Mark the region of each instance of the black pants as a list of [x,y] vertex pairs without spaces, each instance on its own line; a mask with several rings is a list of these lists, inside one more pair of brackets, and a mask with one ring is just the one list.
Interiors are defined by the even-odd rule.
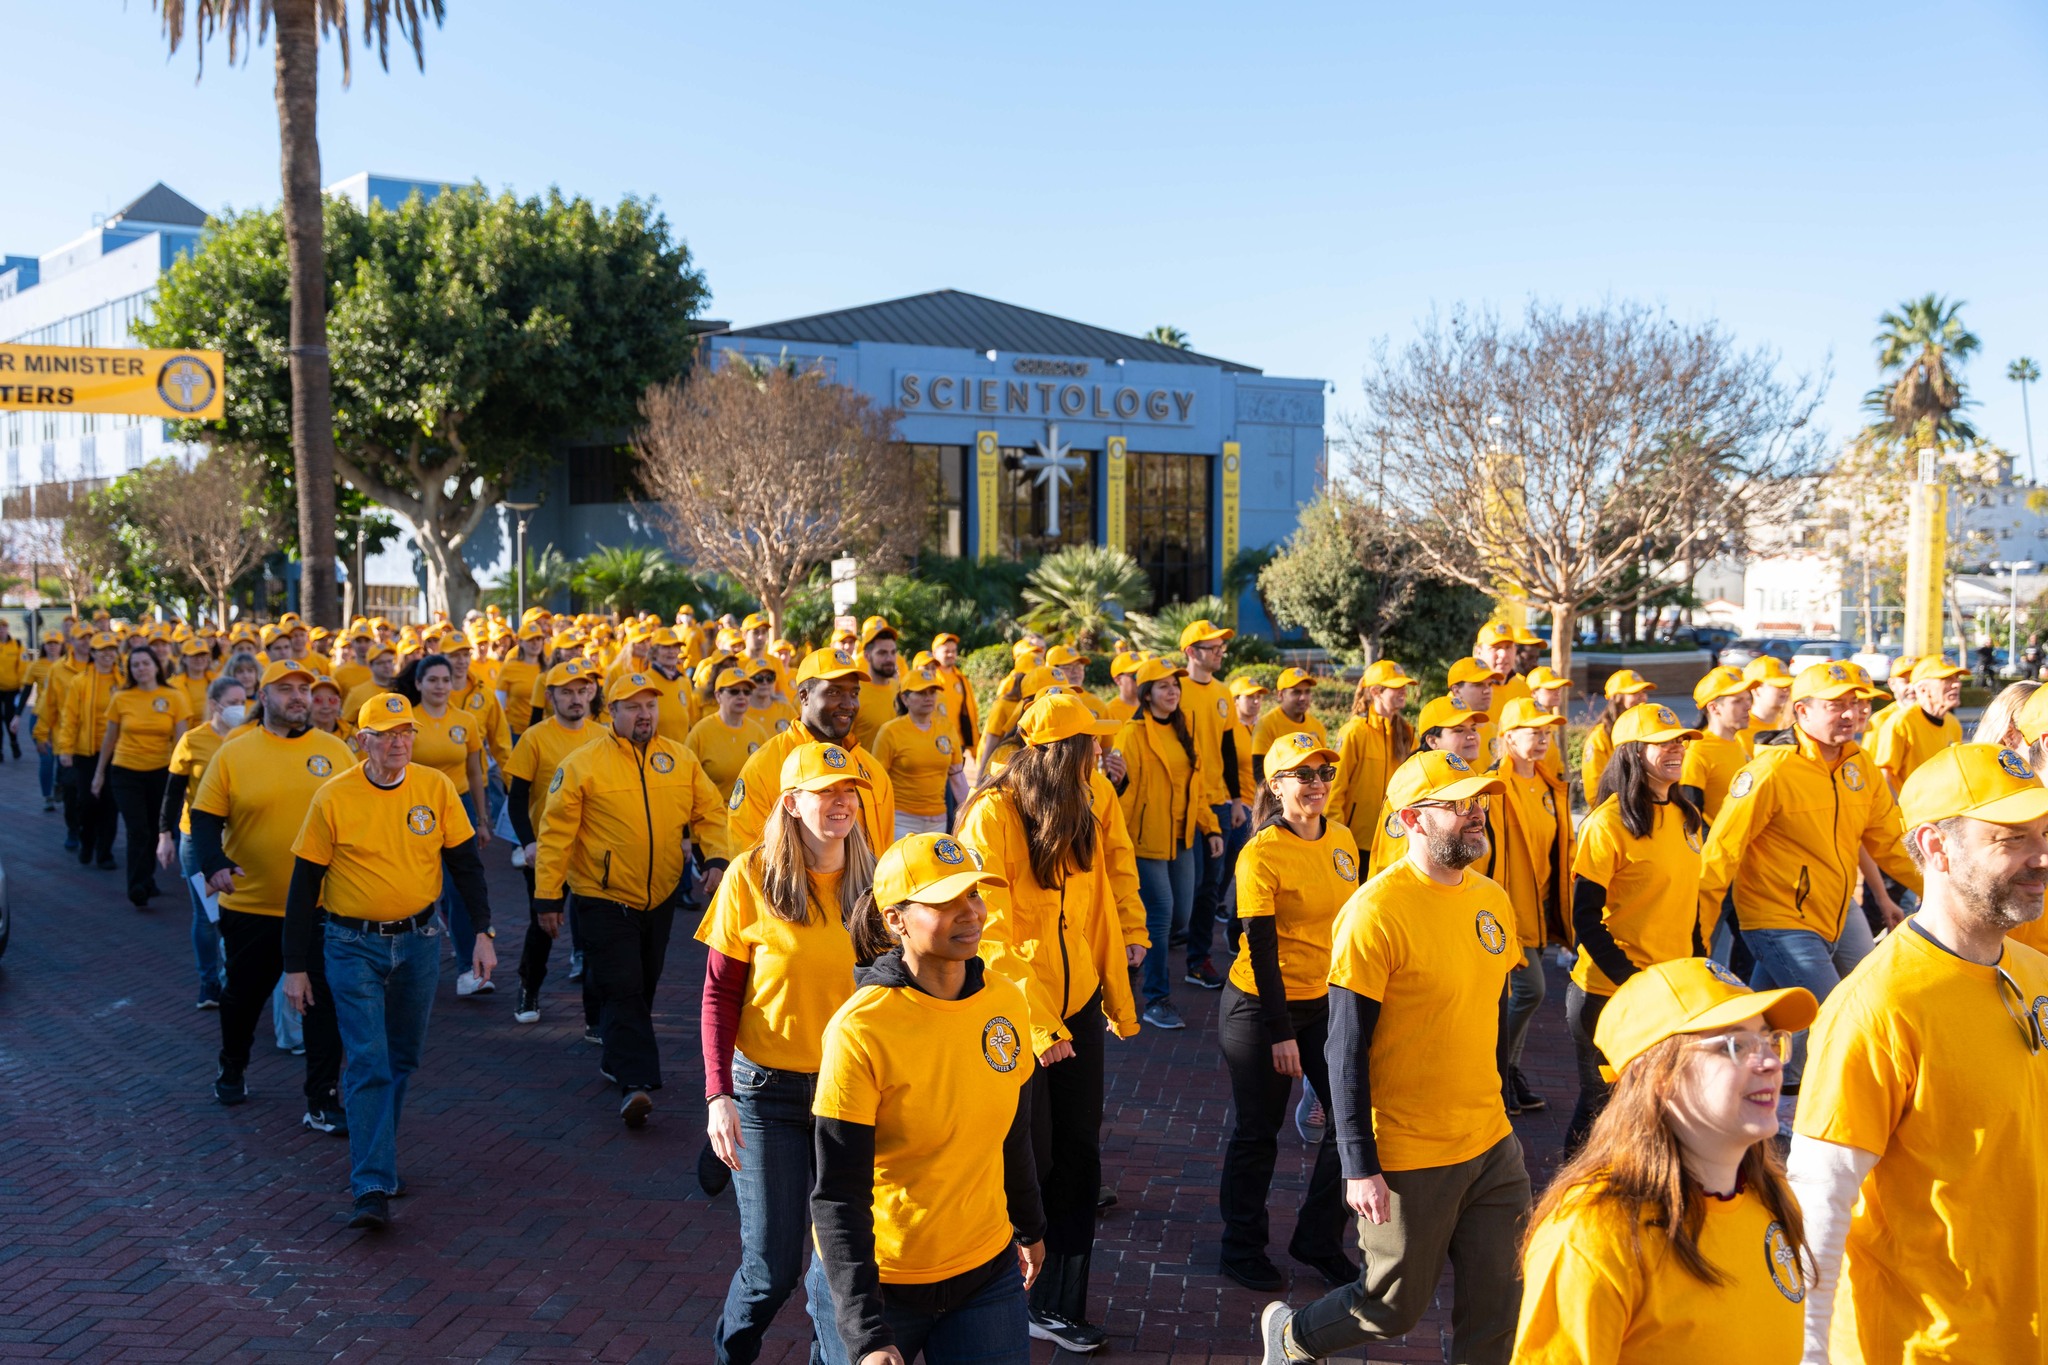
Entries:
[[[257,1023],[283,972],[283,918],[221,909],[219,923],[225,959],[225,982],[219,1009],[222,1039],[219,1063],[237,1073],[247,1066]],[[324,971],[324,920],[316,925],[308,957],[308,973],[314,1001],[302,1017],[306,1070],[304,1091],[308,1109],[340,1110],[337,1088],[342,1056],[333,1003]]]
[[97,761],[96,755],[76,755],[70,769],[74,786],[78,817],[77,832],[80,843],[78,858],[81,865],[111,861],[113,844],[118,824],[118,810],[111,781],[102,784],[97,796],[91,790]]
[[1064,1020],[1074,1048],[1073,1056],[1037,1070],[1027,1084],[1027,1097],[1031,1104],[1031,1134],[1047,1223],[1046,1248],[1050,1255],[1084,1255],[1092,1250],[1101,1177],[1100,1132],[1104,1106],[1104,1022],[1099,990],[1073,1015]]
[[1574,1041],[1580,1092],[1565,1134],[1564,1150],[1567,1155],[1574,1154],[1582,1147],[1593,1123],[1606,1106],[1612,1086],[1601,1074],[1604,1057],[1593,1041],[1597,1020],[1610,997],[1586,992],[1574,983],[1567,987],[1566,1000],[1567,1021]]
[[[538,913],[534,906],[534,875],[530,865],[521,868],[529,896],[529,925],[524,940],[518,966],[518,974],[521,984],[537,996],[544,982],[555,939],[540,927]],[[564,922],[571,935],[572,946],[576,952],[585,952],[581,928],[581,917],[576,909],[574,895],[565,895],[563,900]],[[598,1004],[586,972],[582,992],[586,1025],[595,1029],[599,1018]]]
[[20,711],[21,690],[17,688],[0,689],[0,742],[11,747],[13,756],[18,759],[22,756],[19,738],[13,728],[13,724]]
[[70,765],[58,764],[55,775],[55,787],[62,808],[67,840],[79,840],[83,813],[81,799],[82,791],[76,780],[77,760]]
[[126,835],[126,873],[128,899],[138,907],[145,904],[149,895],[159,893],[154,877],[157,828],[168,776],[167,768],[136,770],[109,765],[106,785],[116,803]]
[[639,911],[611,901],[577,898],[577,916],[583,928],[587,988],[597,997],[604,1069],[625,1091],[661,1088],[659,1051],[652,1024],[652,1006],[664,965],[675,915],[672,897],[649,911]]
[[[1219,1203],[1223,1221],[1222,1258],[1229,1263],[1263,1256],[1269,1240],[1268,1199],[1278,1151],[1277,1137],[1290,1111],[1294,1079],[1275,1071],[1271,1050],[1274,1042],[1261,1018],[1259,1000],[1226,983],[1219,1013],[1219,1039],[1230,1080],[1235,1118],[1222,1163]],[[1348,1222],[1334,1124],[1326,1123],[1289,1249],[1295,1256],[1312,1259],[1340,1254]],[[1287,1003],[1306,1083],[1321,1097],[1330,1093],[1325,1048],[1328,1030],[1328,996]]]

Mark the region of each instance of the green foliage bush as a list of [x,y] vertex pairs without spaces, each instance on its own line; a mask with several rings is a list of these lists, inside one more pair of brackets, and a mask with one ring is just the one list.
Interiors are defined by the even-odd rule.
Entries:
[[968,678],[980,687],[986,687],[998,682],[1011,671],[1013,660],[1012,648],[1008,644],[994,643],[972,650],[962,656],[961,667]]

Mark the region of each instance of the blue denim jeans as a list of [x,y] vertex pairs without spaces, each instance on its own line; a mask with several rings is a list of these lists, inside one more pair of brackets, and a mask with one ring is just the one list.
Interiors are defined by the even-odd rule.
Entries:
[[[477,935],[467,910],[466,904],[453,879],[444,875],[442,894],[437,904],[446,920],[455,954],[458,973],[470,969]],[[477,827],[477,812],[471,794],[464,790],[460,797],[465,812],[473,827]]]
[[886,1285],[883,1290],[883,1316],[905,1360],[923,1359],[929,1365],[1027,1365],[1032,1357],[1022,1275],[1012,1254],[994,1276],[966,1302],[941,1313],[916,1312],[892,1302]]
[[1141,978],[1146,1007],[1170,1000],[1169,936],[1174,925],[1188,923],[1193,908],[1198,867],[1195,847],[1182,848],[1173,859],[1136,859],[1141,900],[1145,909],[1147,932],[1152,944],[1142,963]]
[[284,981],[280,978],[271,995],[271,1009],[276,1047],[281,1051],[297,1052],[305,1047],[302,1016],[291,1007],[284,991]]
[[409,1080],[421,1060],[440,966],[441,935],[433,923],[412,932],[387,936],[344,929],[330,921],[325,930],[325,965],[343,1051],[342,1102],[348,1121],[352,1196],[373,1192],[394,1193],[398,1186],[397,1133]]
[[762,1067],[735,1051],[732,1066],[734,1098],[744,1147],[732,1182],[738,1205],[742,1243],[740,1262],[733,1275],[714,1338],[715,1360],[721,1365],[750,1365],[760,1354],[762,1337],[802,1277],[804,1281],[814,1333],[812,1365],[846,1365],[845,1351],[837,1331],[831,1296],[821,1267],[813,1253],[809,1274],[804,1273],[805,1252],[811,1249],[810,1195],[815,1179],[813,1103],[816,1085],[815,1075]]
[[224,985],[224,965],[221,939],[217,924],[208,919],[199,893],[192,889],[190,878],[201,871],[196,846],[189,834],[178,836],[181,871],[185,878],[185,887],[191,907],[191,939],[201,999],[219,1001]]
[[[1757,962],[1750,976],[1750,987],[1757,990],[1802,986],[1823,1002],[1834,987],[1874,949],[1871,931],[1858,906],[1852,905],[1845,911],[1840,937],[1832,943],[1811,930],[1743,929],[1742,934]],[[1786,1088],[1795,1088],[1803,1071],[1806,1044],[1806,1031],[1795,1034],[1793,1053],[1783,1072]]]

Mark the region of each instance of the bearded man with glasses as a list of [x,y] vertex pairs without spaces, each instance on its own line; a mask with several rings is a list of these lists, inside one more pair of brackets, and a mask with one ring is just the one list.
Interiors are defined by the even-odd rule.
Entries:
[[1823,1363],[2048,1360],[2041,1306],[2048,1301],[2048,1179],[2040,1159],[2048,1112],[2048,958],[2007,936],[2040,917],[2048,885],[2048,794],[2023,756],[1999,746],[1963,743],[1929,758],[1906,779],[1898,796],[1910,855],[1925,877],[1921,905],[1825,1000],[1810,1034],[1789,1165],[1815,1264],[1805,1305],[1805,1361]]

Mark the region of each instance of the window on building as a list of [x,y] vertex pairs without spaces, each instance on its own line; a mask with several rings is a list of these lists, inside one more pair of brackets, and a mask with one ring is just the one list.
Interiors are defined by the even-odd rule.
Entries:
[[577,505],[626,502],[640,495],[636,474],[637,458],[630,446],[604,445],[571,448],[566,454],[569,484],[569,503]]
[[1210,593],[1213,569],[1210,536],[1210,482],[1213,460],[1210,456],[1131,452],[1127,455],[1126,540],[1130,552],[1150,576],[1154,591],[1152,610],[1177,601],[1190,601]]
[[[1026,465],[1022,461],[1039,457],[1037,448],[1006,447],[1002,448],[997,512],[1002,556],[1013,559],[1037,557],[1069,545],[1095,544],[1095,452],[1068,450],[1065,476]],[[1057,534],[1052,529],[1055,506],[1057,510]],[[1050,488],[1058,482],[1056,499]]]
[[959,557],[965,554],[964,490],[969,447],[945,445],[906,444],[903,448],[914,464],[929,512],[922,548],[940,555]]

